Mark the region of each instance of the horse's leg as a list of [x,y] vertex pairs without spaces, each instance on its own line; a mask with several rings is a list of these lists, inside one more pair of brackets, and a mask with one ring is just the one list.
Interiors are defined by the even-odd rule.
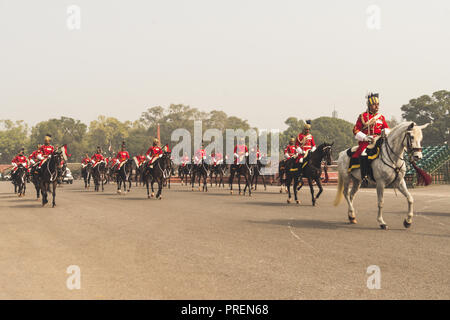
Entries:
[[384,182],[377,182],[376,189],[377,189],[378,207],[378,215],[377,220],[379,224],[382,229],[386,230],[389,228],[388,227],[383,218],[382,215],[384,201],[384,197],[383,197],[385,185]]
[[48,203],[47,196],[47,187],[45,182],[42,182],[41,185],[42,201],[42,206],[44,206]]
[[230,193],[233,194],[233,187],[234,173],[235,175],[234,171],[231,171],[230,169],[230,176],[229,181],[230,189]]
[[155,196],[154,189],[154,179],[152,176],[151,185],[151,191],[152,189],[151,197],[154,197]]
[[315,206],[315,201],[316,203],[315,199],[314,194],[313,182],[311,178],[309,177],[307,178],[308,182],[308,186],[309,184],[312,200],[312,205]]
[[[246,180],[246,184],[247,182],[249,195],[251,198],[251,177],[248,173],[246,176],[245,174]],[[245,191],[244,194],[245,196]]]
[[164,180],[163,177],[160,177],[157,182],[158,184],[158,190],[156,195],[156,199],[160,199],[160,200],[162,199],[161,195],[162,191],[163,181]]
[[56,205],[55,199],[56,197],[56,188],[57,182],[55,181],[53,182],[52,191],[52,207],[55,207]]
[[297,188],[299,181],[298,177],[296,174],[294,177],[293,187],[294,197],[297,204],[301,203],[300,202],[298,199],[298,192]]
[[290,188],[292,177],[288,175],[286,176],[285,185],[287,186],[287,190],[288,196],[287,203],[291,203],[291,193]]
[[[343,186],[343,193],[344,197],[347,201],[348,205],[348,218],[350,222],[350,223],[355,224],[357,223],[355,214],[355,210],[353,204],[353,200],[356,193],[359,189],[361,182],[361,181],[352,176],[348,174],[347,174],[342,178],[344,179]],[[349,196],[348,190],[349,188],[350,178],[351,176],[352,182],[352,188]]]
[[265,174],[261,175],[262,181],[263,181],[264,189],[266,192],[267,188],[265,180],[264,175]]
[[406,182],[403,178],[399,184],[398,189],[407,199],[408,205],[408,213],[406,218],[404,221],[404,225],[405,229],[410,227],[412,223],[413,213],[413,208],[414,200],[407,188]]
[[319,189],[319,191],[315,198],[317,200],[323,191],[322,183],[320,177],[321,176],[319,176],[314,179],[315,180],[317,185]]
[[240,172],[237,173],[238,181],[239,195],[241,194],[241,190],[240,181],[241,176]]

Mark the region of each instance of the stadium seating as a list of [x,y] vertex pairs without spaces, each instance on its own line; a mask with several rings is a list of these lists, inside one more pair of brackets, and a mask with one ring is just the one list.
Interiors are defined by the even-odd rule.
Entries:
[[[430,146],[424,147],[422,151],[423,155],[422,159],[416,162],[417,166],[422,169],[429,173],[433,178],[433,183],[449,183],[448,178],[449,176],[448,171],[450,160],[450,151],[448,145],[441,145],[439,146]],[[406,180],[410,182],[410,184],[414,185],[415,179],[415,171],[408,161],[407,166]],[[405,158],[409,158],[407,154],[405,154]]]

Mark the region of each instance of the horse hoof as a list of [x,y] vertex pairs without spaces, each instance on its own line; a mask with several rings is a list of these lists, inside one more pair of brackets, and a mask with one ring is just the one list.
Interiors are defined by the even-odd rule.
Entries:
[[158,199],[158,200],[162,200],[162,196],[161,195]]
[[281,190],[279,191],[280,195],[283,191]]
[[148,195],[148,199],[152,198],[150,197],[152,196]]
[[152,199],[155,195],[153,192],[151,195],[151,197]]
[[409,223],[405,218],[403,225],[404,223],[404,227],[406,228],[409,228],[410,227],[412,223]]
[[386,224],[382,224],[381,223],[380,228],[384,230],[388,230],[388,226]]
[[300,204],[300,201],[298,200],[296,200],[296,204]]
[[233,191],[230,191],[230,194],[233,194]]
[[290,204],[291,202],[291,200],[289,199],[287,199],[287,203]]
[[121,190],[117,190],[117,193],[120,194],[121,194]]
[[348,218],[351,224],[357,224],[357,222],[356,217],[351,217],[349,216]]

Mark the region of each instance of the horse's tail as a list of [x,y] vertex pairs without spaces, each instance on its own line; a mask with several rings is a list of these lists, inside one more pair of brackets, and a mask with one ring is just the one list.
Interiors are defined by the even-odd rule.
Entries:
[[343,192],[344,178],[342,175],[341,171],[338,171],[338,185],[336,195],[334,202],[334,206],[338,206],[341,201],[343,196]]

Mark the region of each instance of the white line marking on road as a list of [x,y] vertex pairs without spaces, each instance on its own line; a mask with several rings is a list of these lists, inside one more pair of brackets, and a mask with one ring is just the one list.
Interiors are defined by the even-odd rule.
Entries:
[[[288,224],[288,226],[289,230],[292,236],[293,236],[304,244],[308,246],[315,251],[315,248],[311,245],[305,241],[293,231],[292,226],[290,221]],[[289,218],[292,220],[293,220],[293,218]]]

